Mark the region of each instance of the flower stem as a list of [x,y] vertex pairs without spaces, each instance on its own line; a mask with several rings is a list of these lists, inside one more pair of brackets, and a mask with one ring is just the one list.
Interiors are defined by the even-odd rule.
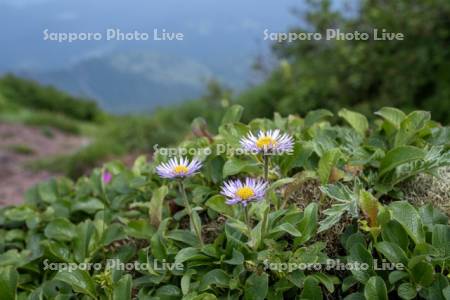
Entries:
[[191,216],[192,212],[192,210],[189,203],[185,189],[184,184],[182,180],[180,180],[179,183],[179,189],[181,196],[182,196],[185,207],[189,216]]
[[269,166],[269,159],[270,159],[268,155],[266,154],[263,155],[264,165],[264,179],[267,183],[268,180]]
[[248,205],[244,206],[243,205],[244,215],[244,221],[247,226],[249,233],[250,234],[252,229],[251,226],[250,222],[249,213]]
[[188,200],[188,199],[184,185],[184,184],[183,180],[180,180],[179,183],[179,189],[180,193],[182,196],[186,210],[190,220],[191,225],[192,223],[192,228],[195,233],[196,234],[201,246],[205,245],[203,243],[201,232],[198,227],[193,222],[193,216],[192,209]]

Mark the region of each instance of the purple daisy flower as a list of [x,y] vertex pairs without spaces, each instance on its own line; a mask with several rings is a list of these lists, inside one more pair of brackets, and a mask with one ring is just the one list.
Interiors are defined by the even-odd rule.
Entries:
[[163,178],[181,178],[190,176],[196,173],[202,166],[201,162],[196,159],[189,161],[188,159],[180,157],[179,159],[175,158],[170,159],[167,163],[162,163],[156,167],[156,171],[159,176]]
[[277,130],[259,131],[257,136],[253,135],[250,131],[246,137],[241,138],[240,143],[244,149],[253,153],[276,154],[282,154],[293,150],[294,141],[293,137],[285,133],[281,135],[280,130],[276,129]]
[[246,206],[249,202],[262,200],[264,198],[267,187],[267,182],[260,179],[256,180],[252,178],[246,178],[245,182],[238,180],[231,180],[224,183],[221,190],[221,194],[227,198],[226,203],[232,205],[238,203],[242,203],[243,206]]

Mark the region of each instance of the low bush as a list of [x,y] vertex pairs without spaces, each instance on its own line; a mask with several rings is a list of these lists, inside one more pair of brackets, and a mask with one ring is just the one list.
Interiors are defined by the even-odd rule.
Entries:
[[[418,208],[404,199],[404,184],[419,174],[435,172],[450,165],[449,129],[431,121],[429,112],[415,111],[407,115],[395,108],[384,108],[376,113],[377,121],[369,123],[364,115],[344,109],[337,114],[347,125],[337,126],[330,123],[331,112],[324,110],[312,111],[303,118],[292,115],[284,118],[276,113],[273,120],[255,119],[247,124],[239,123],[243,108],[234,105],[226,113],[214,136],[194,125],[195,135],[179,144],[178,150],[192,161],[178,160],[167,163],[169,149],[160,149],[150,162],[142,156],[129,169],[117,162],[111,162],[74,182],[64,178],[41,183],[27,193],[25,204],[0,210],[0,293],[4,299],[321,299],[378,299],[399,298],[448,299],[450,292],[449,280],[450,258],[450,228],[447,215],[439,207],[439,203],[429,203]],[[279,156],[265,150],[271,148],[285,149]],[[260,130],[261,134],[254,138],[247,133]],[[243,153],[242,147],[254,149],[254,153]],[[287,135],[278,134],[277,128]]]
[[95,102],[91,100],[75,97],[50,86],[42,86],[33,81],[17,77],[11,74],[7,74],[0,78],[0,91],[6,99],[15,105],[21,105],[27,108],[40,110],[63,114],[68,117],[85,121],[95,121],[102,118],[102,113]]
[[9,151],[21,155],[29,155],[34,154],[34,150],[27,145],[25,144],[12,144],[7,147]]
[[66,117],[64,115],[60,115],[52,113],[44,112],[33,112],[23,119],[23,123],[27,125],[36,126],[44,128],[49,127],[58,129],[61,131],[71,134],[75,134],[77,135],[81,133],[80,126],[77,121]]

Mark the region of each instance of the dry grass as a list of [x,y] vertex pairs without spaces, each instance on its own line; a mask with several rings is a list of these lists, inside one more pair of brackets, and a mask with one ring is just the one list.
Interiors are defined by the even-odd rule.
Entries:
[[[324,196],[320,189],[320,183],[318,179],[312,178],[302,178],[285,187],[284,196],[289,198],[289,203],[294,203],[299,208],[303,210],[307,205],[313,202],[317,203],[319,206],[318,210],[319,212],[319,220],[323,220],[326,216],[322,212],[330,207],[334,202],[334,200]],[[335,257],[342,253],[343,248],[340,242],[340,238],[346,227],[352,223],[352,217],[345,215],[338,223],[328,230],[322,232],[315,236],[314,241],[322,241],[326,243],[326,252],[331,257]]]
[[407,200],[417,207],[430,203],[439,208],[449,216],[450,216],[450,167],[444,167],[437,170],[438,177],[427,174],[421,174],[401,185],[401,190],[404,194],[405,199]]

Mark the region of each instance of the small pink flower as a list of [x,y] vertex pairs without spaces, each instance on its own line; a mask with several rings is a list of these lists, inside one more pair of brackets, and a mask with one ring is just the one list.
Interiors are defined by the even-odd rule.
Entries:
[[105,170],[104,172],[103,170],[102,176],[102,180],[104,184],[108,184],[112,179],[112,175],[109,171]]

